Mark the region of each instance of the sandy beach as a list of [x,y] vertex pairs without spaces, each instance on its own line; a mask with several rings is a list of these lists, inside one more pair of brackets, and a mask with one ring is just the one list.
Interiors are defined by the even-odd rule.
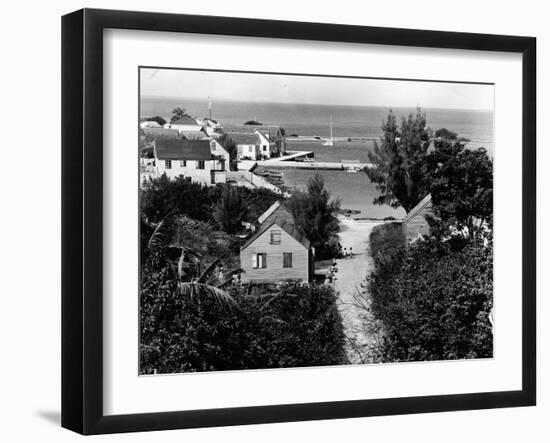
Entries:
[[375,226],[384,222],[368,220],[357,220],[341,216],[339,216],[340,228],[339,236],[342,247],[353,251],[353,256],[337,260],[338,271],[336,276],[335,289],[338,294],[338,307],[343,320],[345,332],[347,338],[346,351],[351,364],[368,363],[367,348],[372,344],[374,339],[365,330],[364,323],[365,311],[359,306],[367,304],[368,300],[361,291],[361,284],[365,282],[365,277],[372,271],[373,263],[369,248],[369,237],[372,230]]

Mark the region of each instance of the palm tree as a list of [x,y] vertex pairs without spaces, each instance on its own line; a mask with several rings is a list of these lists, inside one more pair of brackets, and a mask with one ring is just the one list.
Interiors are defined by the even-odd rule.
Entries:
[[[155,227],[148,241],[147,245],[151,252],[164,252],[165,261],[168,266],[175,268],[180,294],[189,297],[210,298],[221,306],[240,311],[240,307],[235,300],[224,288],[232,282],[234,275],[240,273],[242,269],[235,269],[223,273],[223,257],[219,257],[206,266],[201,254],[186,246],[178,244],[172,244],[167,240],[170,236],[176,217],[174,213],[168,213]],[[169,259],[169,251],[178,251],[178,259],[174,262]]]

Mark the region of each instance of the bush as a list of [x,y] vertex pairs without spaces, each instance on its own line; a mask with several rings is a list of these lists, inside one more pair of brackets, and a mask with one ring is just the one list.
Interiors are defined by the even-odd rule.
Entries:
[[375,226],[372,230],[369,238],[371,255],[372,256],[376,266],[391,262],[394,258],[405,246],[405,237],[403,231],[401,222],[393,222],[391,223],[386,223]]
[[170,213],[185,215],[196,220],[214,223],[214,207],[220,200],[225,189],[231,187],[234,194],[247,206],[248,219],[251,221],[255,220],[281,196],[267,189],[251,189],[224,184],[211,187],[192,182],[189,178],[181,176],[171,181],[164,175],[159,178],[147,181],[140,191],[140,213],[149,223],[157,223]]
[[471,243],[460,251],[454,251],[444,243],[432,240],[417,242],[406,251],[402,250],[388,262],[379,264],[368,280],[368,288],[372,302],[371,307],[373,315],[383,323],[385,335],[381,351],[383,361],[417,361],[492,357],[493,341],[490,314],[492,308],[493,276],[492,245],[485,246],[480,243]]
[[163,272],[147,272],[142,280],[140,322],[141,329],[140,370],[141,374],[272,368],[335,365],[345,362],[343,326],[335,303],[336,299],[334,291],[328,286],[305,286],[294,283],[287,283],[274,293],[265,293],[261,296],[248,296],[237,287],[230,291],[239,304],[242,312],[223,307],[212,300],[184,297],[178,294],[176,282],[169,280],[163,281]]

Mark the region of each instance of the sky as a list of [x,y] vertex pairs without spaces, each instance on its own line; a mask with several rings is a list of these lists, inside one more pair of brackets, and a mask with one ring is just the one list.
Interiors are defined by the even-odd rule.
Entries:
[[209,96],[215,101],[242,101],[362,106],[408,107],[490,110],[494,109],[494,87],[490,85],[375,79],[359,79],[272,74],[243,73],[142,68],[141,73],[141,95],[206,100]]

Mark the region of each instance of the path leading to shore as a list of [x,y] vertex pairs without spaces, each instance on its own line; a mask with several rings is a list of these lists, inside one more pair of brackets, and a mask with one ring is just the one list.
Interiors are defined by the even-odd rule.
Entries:
[[372,230],[375,226],[384,222],[365,220],[356,220],[340,216],[340,244],[349,251],[350,246],[353,250],[353,256],[336,260],[338,271],[336,275],[335,288],[338,294],[338,308],[342,317],[347,340],[346,345],[346,350],[350,364],[357,364],[369,362],[367,350],[374,342],[375,338],[366,331],[364,317],[368,314],[360,307],[370,303],[361,289],[361,284],[365,283],[365,276],[371,272],[373,265],[373,261],[370,254],[369,237]]

